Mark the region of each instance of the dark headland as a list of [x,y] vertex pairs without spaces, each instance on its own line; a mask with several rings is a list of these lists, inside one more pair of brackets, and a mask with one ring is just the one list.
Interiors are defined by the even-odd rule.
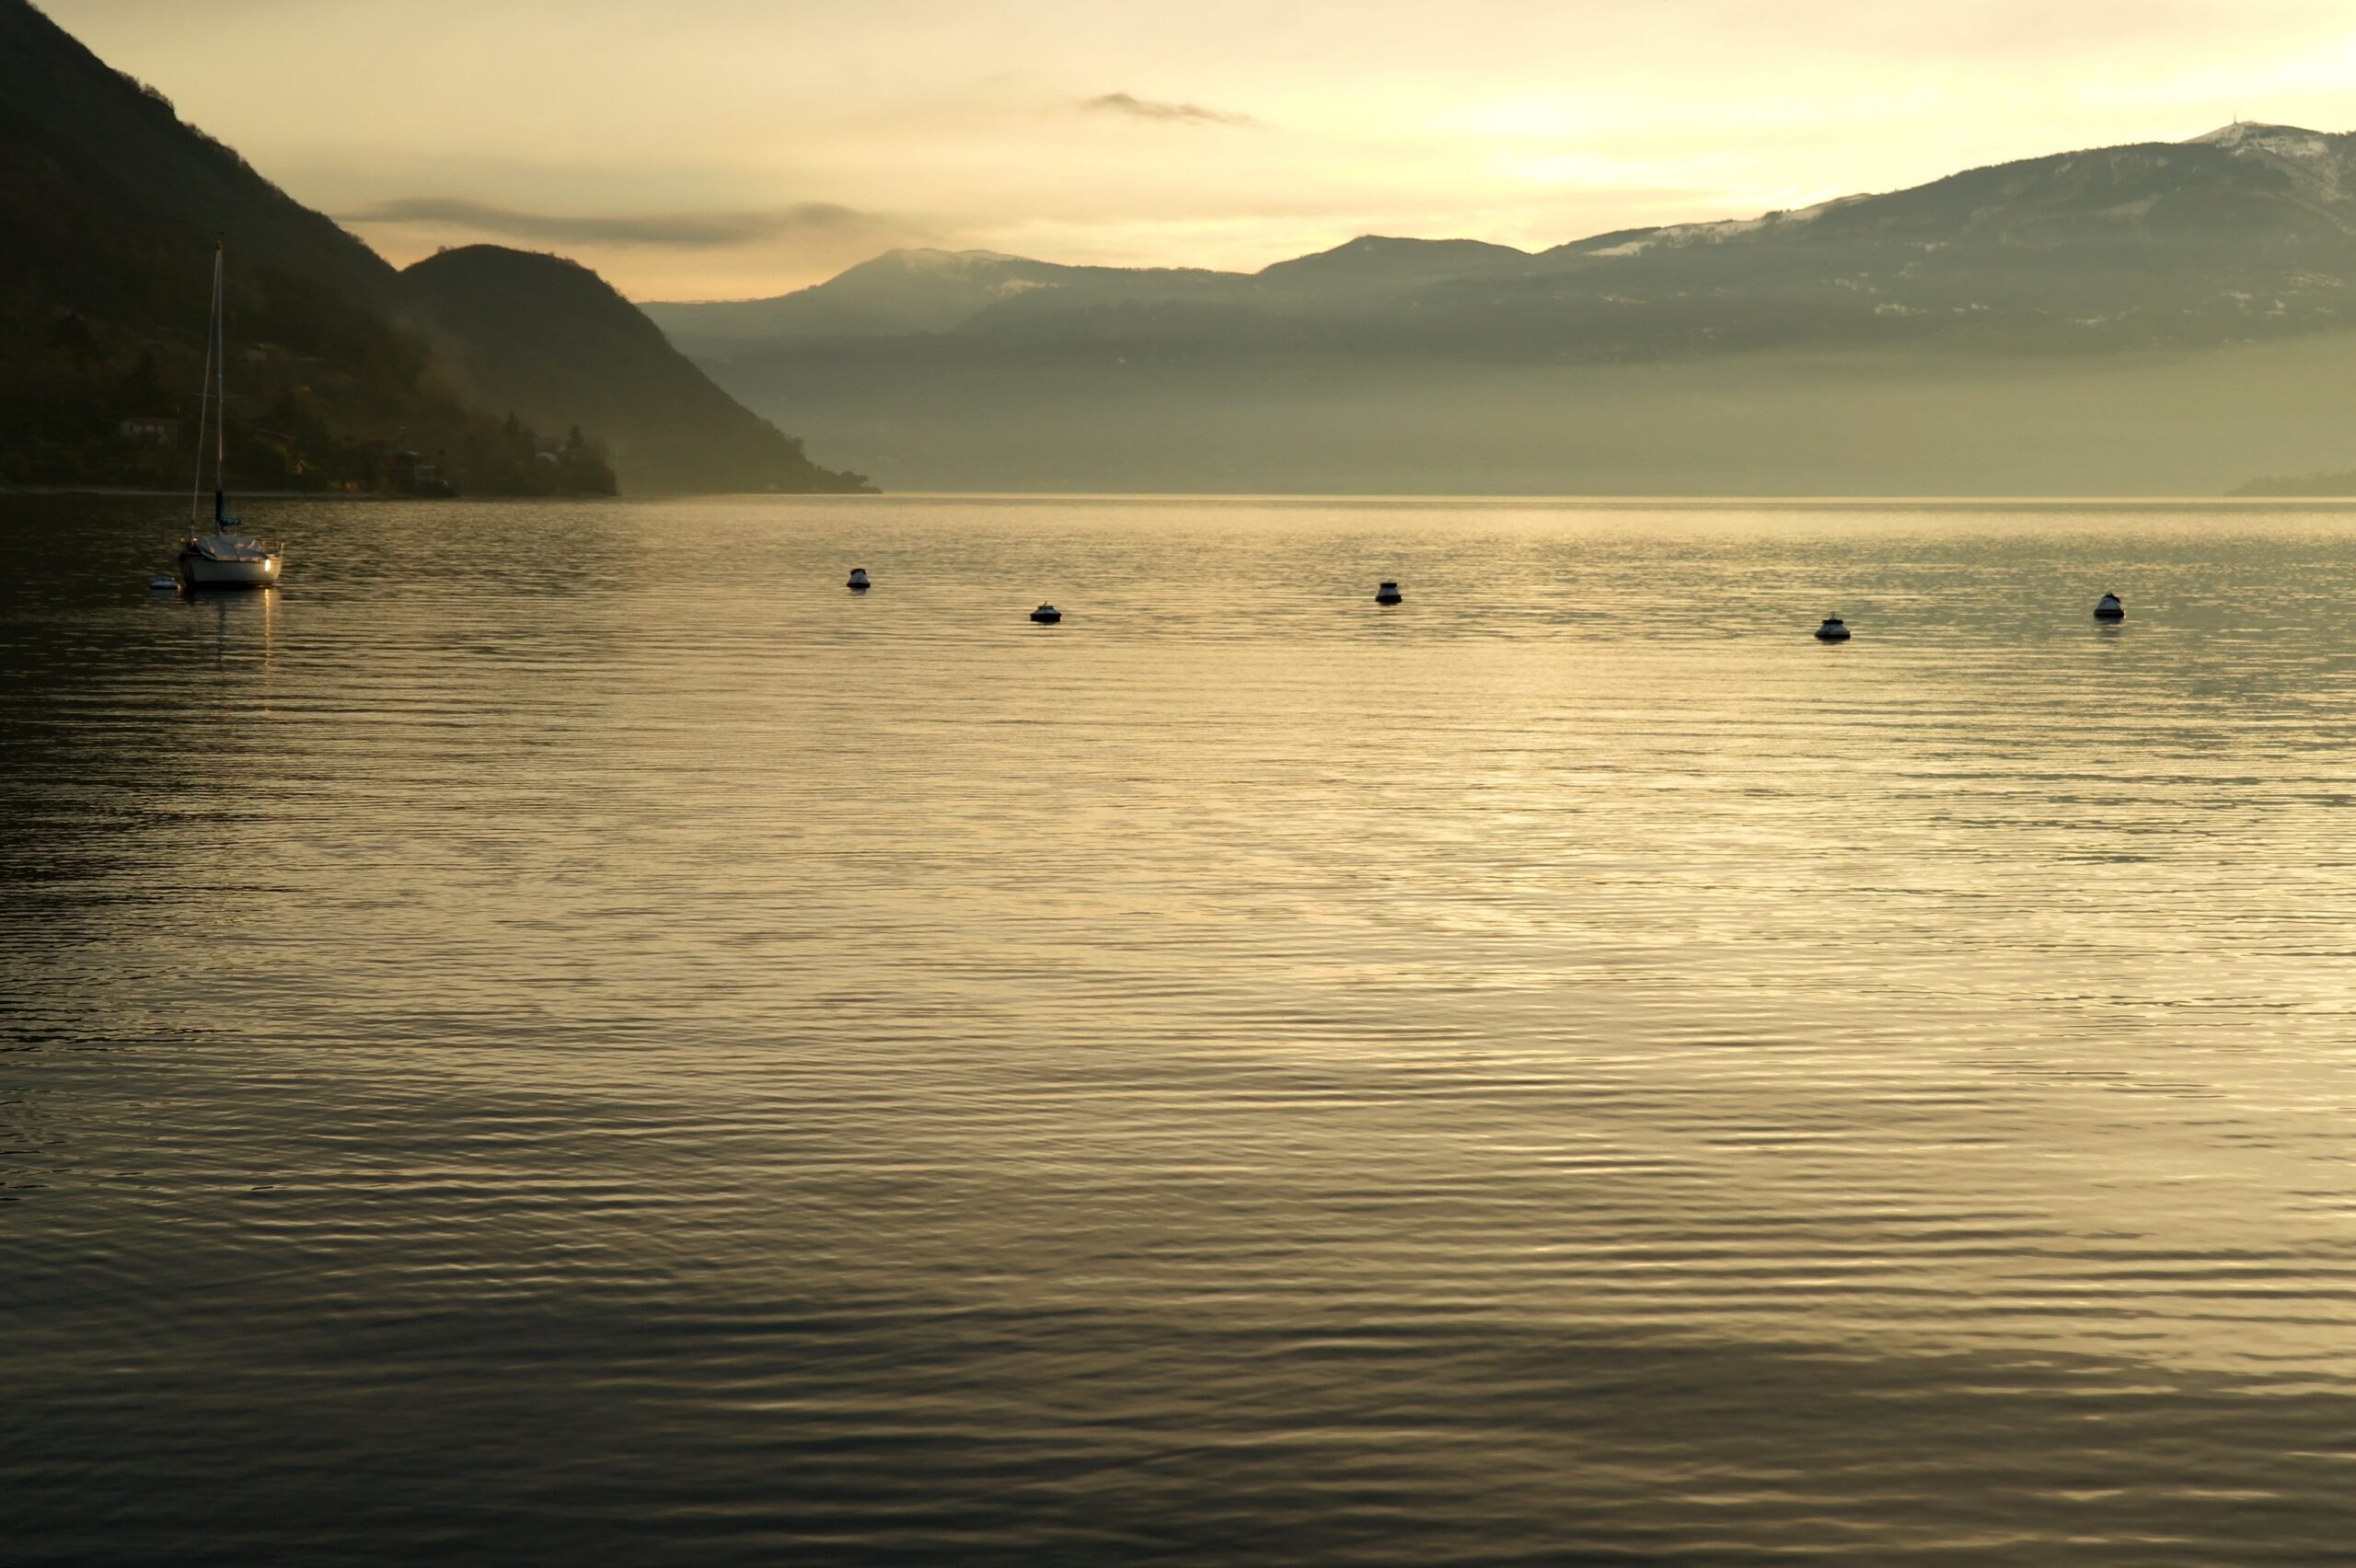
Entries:
[[109,66],[24,0],[0,0],[0,485],[185,486],[205,328],[207,282],[215,237],[229,248],[231,470],[255,490],[527,494],[675,491],[842,492],[868,489],[864,477],[815,464],[797,441],[734,401],[595,273],[561,259],[478,246],[398,271],[327,217],[294,202],[229,148],[180,120],[166,97]]

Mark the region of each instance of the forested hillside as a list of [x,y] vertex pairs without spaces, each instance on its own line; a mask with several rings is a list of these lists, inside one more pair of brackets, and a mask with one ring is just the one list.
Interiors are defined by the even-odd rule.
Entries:
[[[185,485],[191,473],[214,242],[227,252],[231,474],[245,489],[418,490],[421,472],[479,493],[592,492],[622,489],[839,488],[849,479],[777,457],[781,438],[683,362],[643,323],[649,364],[615,358],[609,320],[570,321],[553,306],[527,313],[540,337],[506,328],[482,341],[466,340],[440,307],[353,236],[287,196],[231,150],[179,119],[167,98],[105,64],[25,0],[0,0],[0,483]],[[634,403],[616,403],[600,383],[633,372],[659,389]],[[495,394],[510,386],[542,388],[529,410]],[[584,358],[567,360],[574,343],[601,345]],[[609,467],[605,453],[626,451],[629,460]]]

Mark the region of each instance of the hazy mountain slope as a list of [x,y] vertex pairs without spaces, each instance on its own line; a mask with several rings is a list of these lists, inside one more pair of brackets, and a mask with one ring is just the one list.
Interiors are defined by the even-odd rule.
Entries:
[[1429,240],[1364,235],[1332,249],[1272,264],[1253,275],[1259,295],[1266,299],[1306,298],[1330,303],[1363,301],[1443,282],[1527,276],[1543,268],[1539,259],[1511,248],[1467,239]]
[[1964,242],[2043,248],[2119,245],[2204,246],[2248,255],[2256,245],[2326,241],[2336,248],[2356,232],[2356,138],[2284,127],[2238,124],[2181,144],[2146,144],[2066,154],[1972,170],[1907,190],[1829,203],[1805,220],[1750,229],[1743,236],[1755,245],[1781,240],[1822,243],[1864,239],[1946,245]]
[[1628,231],[1570,243],[1538,256],[1468,240],[1426,241],[1368,236],[1250,275],[1065,267],[985,253],[895,252],[793,296],[741,305],[649,306],[650,315],[700,352],[726,354],[798,337],[1011,331],[1027,340],[1163,342],[1195,352],[1229,346],[1431,352],[1507,359],[1618,359],[1778,344],[1856,344],[1961,338],[2013,352],[2137,348],[2327,329],[2348,318],[2356,291],[2356,139],[2278,127],[2238,126],[2190,142],[2073,153],[1967,172],[1905,191],[1852,198],[1751,220]]
[[1246,281],[1240,275],[1185,269],[1131,270],[1059,265],[984,252],[901,248],[860,264],[823,283],[773,298],[736,302],[649,302],[639,306],[685,349],[724,351],[733,345],[799,338],[891,336],[951,330],[1010,302],[1053,299],[1058,306],[1214,296]]
[[658,328],[591,271],[566,259],[489,246],[443,251],[402,273],[407,306],[430,329],[459,375],[461,386],[485,406],[514,409],[534,422],[554,429],[578,425],[602,433],[626,488],[635,490],[712,490],[836,491],[863,489],[863,478],[819,468],[805,456],[801,444],[736,403],[670,344]]
[[999,344],[952,338],[843,359],[823,341],[786,347],[737,366],[829,451],[889,468],[908,490],[1195,492],[2023,495],[2221,494],[2256,474],[2344,469],[2356,451],[2356,331],[2200,349],[2029,357],[1902,346],[1841,352],[1783,350],[1622,363],[1443,361],[1426,357],[1297,352],[1189,358],[1007,354]]
[[1074,269],[979,251],[895,250],[850,269],[826,282],[772,298],[733,302],[644,303],[641,308],[667,332],[683,339],[752,340],[810,336],[894,334],[944,330],[962,323],[1009,291],[1058,278]]
[[1472,240],[1430,241],[1368,236],[1322,253],[1277,263],[1254,275],[1193,269],[1130,269],[1059,265],[982,251],[892,250],[822,283],[774,298],[735,302],[648,302],[640,307],[690,352],[730,352],[750,346],[802,338],[898,336],[1013,324],[1017,330],[1085,312],[1137,313],[1217,311],[1246,322],[1266,312],[1353,308],[1453,280],[1522,276],[1543,264],[1525,252]]
[[1522,342],[1561,343],[1569,326],[1580,346],[1644,352],[1783,342],[1968,340],[2003,350],[2065,352],[2219,341],[2331,329],[2350,319],[2350,283],[2356,283],[2356,139],[2273,127],[2237,127],[2186,144],[2138,145],[2064,155],[1968,172],[1919,188],[1745,222],[1661,229],[1569,246],[1547,254],[1558,269],[1496,303]]
[[[2259,471],[2341,467],[2356,451],[2356,381],[2316,372],[2356,328],[2356,137],[2238,125],[2191,142],[2056,155],[1751,220],[1621,231],[1530,256],[1498,246],[1368,237],[1250,276],[1217,275],[1184,294],[1112,273],[1085,290],[1049,285],[939,300],[923,331],[853,339],[743,338],[705,346],[716,375],[740,396],[914,486],[1710,490],[1751,484],[1848,491],[1860,480],[1908,490],[2223,489]],[[2299,398],[2266,400],[2268,421],[2253,422],[2212,398],[2197,366],[2239,344],[2302,342]],[[1771,402],[1726,404],[1710,386],[1739,383]],[[2039,390],[2066,384],[2092,404],[2055,406]],[[1604,449],[1583,438],[1599,427],[1620,432]],[[2181,408],[2138,393],[2165,385]]]

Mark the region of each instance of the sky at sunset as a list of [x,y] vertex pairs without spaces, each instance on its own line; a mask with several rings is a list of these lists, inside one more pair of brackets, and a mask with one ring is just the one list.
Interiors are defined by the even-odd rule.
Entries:
[[1254,268],[1367,233],[1479,237],[1532,248],[1634,225],[1738,216],[2072,147],[2191,137],[2239,116],[2338,131],[2356,126],[2356,9],[2342,0],[1975,0],[1940,6],[1875,0],[1360,0],[1349,6],[1272,0],[41,0],[52,16],[113,63],[163,89],[187,118],[232,144],[296,197],[338,217],[397,262],[483,238],[579,257],[638,298],[719,298],[780,294],[897,245],[978,248],[1075,262]]

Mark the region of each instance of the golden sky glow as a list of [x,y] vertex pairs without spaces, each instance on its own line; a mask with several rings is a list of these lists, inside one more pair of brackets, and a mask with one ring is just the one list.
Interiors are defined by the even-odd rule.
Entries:
[[2071,147],[2189,137],[2239,116],[2336,131],[2356,126],[2356,10],[2341,0],[1973,0],[1942,6],[1877,0],[44,0],[44,9],[113,63],[155,85],[299,199],[339,216],[396,262],[481,238],[578,256],[637,298],[736,297],[783,292],[903,243],[988,248],[1068,261],[1253,268],[1367,233],[1484,238],[1534,248],[1634,224],[1739,216]]

